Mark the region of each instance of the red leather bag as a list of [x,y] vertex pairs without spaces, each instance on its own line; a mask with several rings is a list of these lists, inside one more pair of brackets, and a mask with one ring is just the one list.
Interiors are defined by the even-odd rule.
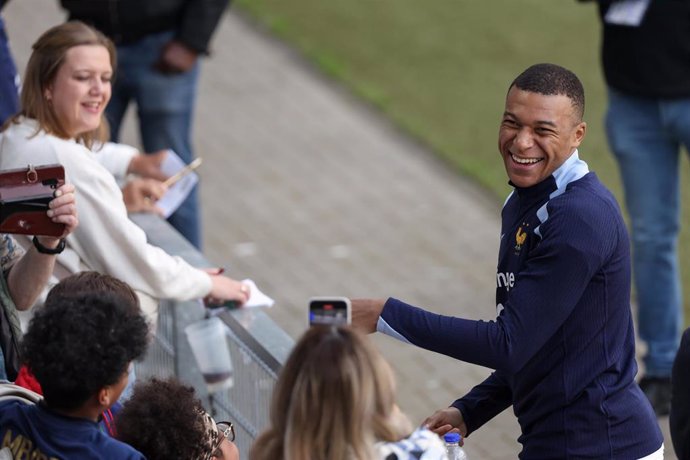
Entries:
[[30,165],[25,168],[12,170],[0,171],[0,233],[39,235],[60,237],[64,231],[64,224],[55,223],[47,216],[48,204],[54,197],[55,190],[64,184],[64,169],[61,165],[53,164],[54,165],[34,166]]

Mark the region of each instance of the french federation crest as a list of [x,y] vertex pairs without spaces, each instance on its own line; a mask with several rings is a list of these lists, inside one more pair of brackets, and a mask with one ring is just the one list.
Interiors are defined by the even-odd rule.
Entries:
[[527,227],[529,227],[529,225],[524,223],[522,224],[524,225],[519,227],[515,235],[515,238],[516,244],[514,248],[516,254],[520,252],[522,248],[522,245],[526,242],[527,236],[527,232],[523,230],[523,226]]

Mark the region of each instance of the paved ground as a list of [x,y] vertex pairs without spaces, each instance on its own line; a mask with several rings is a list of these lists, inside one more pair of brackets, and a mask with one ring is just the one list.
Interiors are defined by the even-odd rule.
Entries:
[[[498,213],[500,204],[483,196],[481,190],[446,170],[429,152],[397,131],[379,116],[312,70],[297,54],[233,13],[225,18],[214,41],[213,56],[204,63],[195,128],[195,150],[206,161],[201,169],[205,251],[210,260],[229,268],[231,277],[251,277],[278,303],[268,314],[295,338],[304,330],[306,301],[311,295],[383,296],[394,295],[442,313],[487,320],[494,318],[493,293],[499,229]],[[488,375],[489,370],[402,345],[385,337],[374,338],[397,372],[400,404],[415,422],[449,403]],[[53,0],[24,0],[11,2],[4,13],[18,64],[23,70],[32,42],[48,27],[64,20]],[[517,457],[519,428],[512,413],[503,413],[467,441],[468,457],[475,459],[505,459]],[[136,130],[130,119],[124,140],[137,145]]]

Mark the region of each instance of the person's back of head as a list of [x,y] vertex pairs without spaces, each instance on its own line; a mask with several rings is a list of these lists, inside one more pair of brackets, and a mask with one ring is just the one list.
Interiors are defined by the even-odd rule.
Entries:
[[356,459],[361,460],[373,458],[373,448],[375,441],[397,441],[411,432],[409,421],[399,411],[395,403],[395,388],[391,369],[375,348],[364,336],[350,328],[317,326],[309,329],[296,344],[282,371],[274,390],[269,428],[255,441],[250,456],[253,460],[289,460],[325,458],[332,460]]
[[209,460],[214,458],[231,459],[221,455],[219,445],[223,440],[219,438],[219,431],[211,417],[205,412],[200,400],[195,396],[193,388],[182,384],[174,379],[162,380],[154,378],[149,381],[137,384],[132,396],[124,405],[116,420],[116,431],[118,439],[132,446],[144,454],[148,460],[164,460],[178,458],[189,460]]
[[115,294],[121,297],[131,314],[136,314],[140,313],[140,306],[139,299],[133,289],[126,283],[119,279],[112,276],[94,271],[84,271],[72,275],[63,279],[48,292],[46,299],[47,303],[54,302],[56,298],[62,298],[74,295],[83,295],[88,292],[97,295],[107,293]]
[[[145,318],[133,308],[131,298],[116,292],[104,292],[86,289],[81,293],[76,283],[75,288],[59,295],[49,295],[43,307],[37,310],[30,323],[21,345],[23,358],[42,387],[46,405],[50,408],[65,413],[72,413],[84,407],[92,398],[96,398],[94,404],[107,406],[114,403],[123,389],[130,363],[142,357],[146,350],[148,329]],[[69,283],[73,281],[69,278],[62,282]]]

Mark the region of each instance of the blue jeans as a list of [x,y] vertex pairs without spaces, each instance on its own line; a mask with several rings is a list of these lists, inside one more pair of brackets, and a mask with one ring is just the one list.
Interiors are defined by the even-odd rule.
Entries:
[[[189,72],[171,75],[159,73],[154,67],[163,47],[173,36],[172,31],[150,35],[135,43],[118,47],[118,65],[112,98],[106,110],[106,115],[111,127],[111,139],[117,142],[121,123],[130,101],[136,101],[141,140],[144,150],[150,153],[163,149],[172,149],[188,164],[193,158],[191,139],[192,120],[199,70],[198,62]],[[198,205],[198,192],[196,186],[187,199],[169,219],[170,223],[195,246],[200,248],[201,241]]]
[[690,147],[690,99],[661,99],[633,97],[609,88],[609,104],[606,119],[607,134],[610,146],[618,162],[624,186],[626,203],[631,220],[633,249],[633,270],[638,303],[638,325],[640,338],[646,342],[648,350],[644,360],[646,375],[665,377],[670,375],[679,340],[682,323],[682,297],[678,266],[677,245],[680,215],[679,167],[680,146]]
[[19,111],[19,79],[14,61],[10,52],[9,46],[3,19],[0,16],[0,126],[8,118]]

